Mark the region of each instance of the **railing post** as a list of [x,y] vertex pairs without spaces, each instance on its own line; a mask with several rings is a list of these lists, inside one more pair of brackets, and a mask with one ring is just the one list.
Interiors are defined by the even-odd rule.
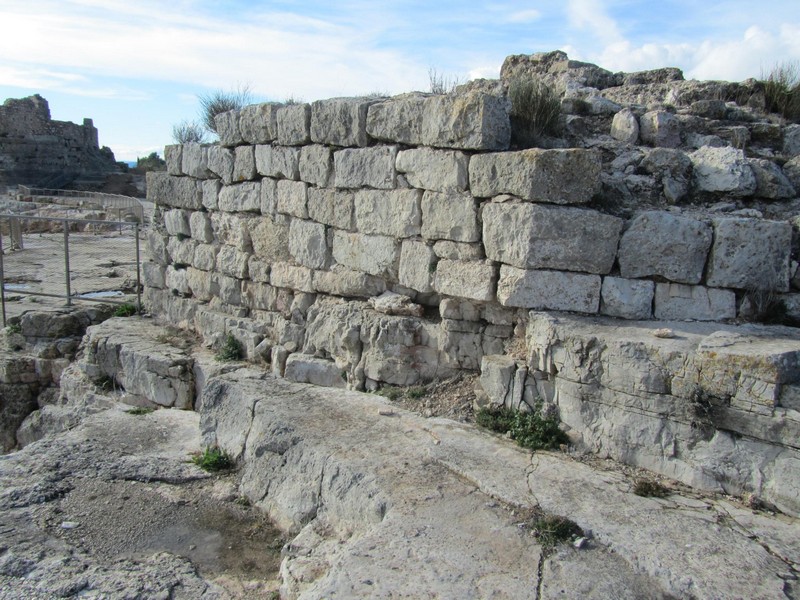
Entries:
[[135,223],[134,230],[136,253],[136,281],[137,303],[136,310],[137,308],[137,314],[141,314],[141,291],[140,268],[140,252],[139,229],[139,223]]
[[70,272],[69,247],[69,219],[65,218],[63,222],[64,224],[64,245],[65,267],[66,297],[67,295],[67,306],[71,306],[71,295]]
[[2,228],[0,225],[0,305],[2,309],[2,324],[4,328],[6,325],[6,317],[5,294],[4,264],[3,262],[4,258]]

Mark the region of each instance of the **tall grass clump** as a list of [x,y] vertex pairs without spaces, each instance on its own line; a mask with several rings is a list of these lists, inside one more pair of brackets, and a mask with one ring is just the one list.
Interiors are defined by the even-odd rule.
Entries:
[[207,94],[199,96],[201,121],[206,130],[214,134],[218,133],[216,129],[215,118],[219,114],[233,110],[238,110],[252,102],[252,94],[249,85],[241,85],[235,90],[228,92],[219,89]]
[[444,95],[453,93],[461,81],[456,77],[450,77],[438,72],[435,68],[430,68],[428,73],[429,77],[429,88],[431,93],[439,95]]
[[796,122],[800,120],[800,63],[796,61],[792,61],[777,64],[763,80],[766,111],[779,114],[788,120]]
[[194,121],[185,120],[173,126],[172,131],[172,136],[173,140],[176,144],[197,143],[205,143],[206,139],[206,133],[202,125]]
[[510,117],[512,132],[512,142],[519,147],[533,147],[544,136],[558,135],[560,126],[561,104],[558,94],[550,86],[538,79],[527,78],[513,80],[509,86],[508,94],[511,105]]

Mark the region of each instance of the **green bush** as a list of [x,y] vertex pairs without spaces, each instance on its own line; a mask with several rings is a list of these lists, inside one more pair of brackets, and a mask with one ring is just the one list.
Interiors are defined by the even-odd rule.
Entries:
[[583,530],[574,521],[562,516],[547,514],[538,514],[531,519],[528,524],[530,528],[534,533],[542,547],[546,550],[550,550],[555,546],[559,544],[584,535]]
[[238,110],[252,102],[252,95],[248,85],[240,86],[235,90],[228,92],[221,90],[216,90],[208,94],[199,96],[199,100],[201,108],[201,121],[206,130],[214,134],[218,133],[216,129],[215,118],[219,114],[233,110]]
[[634,482],[633,492],[635,495],[643,497],[650,497],[663,498],[669,496],[670,492],[666,487],[657,482],[643,479],[639,479]]
[[519,147],[532,147],[536,145],[542,136],[557,135],[560,128],[561,105],[559,96],[550,86],[537,79],[515,79],[510,84],[508,93],[511,104],[510,117],[512,132],[512,143]]
[[241,359],[244,353],[242,345],[232,334],[228,334],[223,344],[221,345],[216,354],[216,359],[220,361],[236,361]]
[[155,411],[155,409],[151,407],[136,407],[126,411],[126,413],[131,415],[138,416],[146,415],[151,413]]
[[161,158],[157,152],[153,152],[146,157],[141,157],[137,158],[137,169],[145,172],[152,171],[166,171],[166,164],[165,160]]
[[137,314],[137,310],[136,306],[130,303],[126,303],[118,306],[115,310],[113,314],[114,317],[129,317]]
[[541,406],[537,406],[532,412],[514,411],[505,407],[497,408],[484,407],[476,413],[476,420],[477,424],[498,433],[507,434],[522,447],[535,451],[555,449],[568,442],[567,436],[559,427],[559,421],[553,416],[543,416]]
[[202,125],[196,122],[184,120],[172,127],[172,135],[173,141],[177,144],[197,143],[201,144],[206,142],[206,134]]
[[206,448],[203,452],[199,452],[192,455],[191,462],[204,470],[211,472],[216,472],[231,469],[233,466],[233,462],[227,453],[216,446]]
[[765,100],[765,108],[770,112],[776,113],[791,121],[800,121],[800,63],[793,61],[776,65],[763,81]]

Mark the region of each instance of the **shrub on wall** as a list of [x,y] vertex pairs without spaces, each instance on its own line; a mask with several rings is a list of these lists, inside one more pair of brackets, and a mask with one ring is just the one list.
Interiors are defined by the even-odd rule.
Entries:
[[176,144],[197,143],[204,143],[206,140],[206,135],[202,125],[196,122],[184,120],[173,126],[172,133],[173,140]]
[[248,85],[238,87],[235,91],[227,92],[220,90],[216,90],[208,94],[199,96],[202,124],[210,133],[217,133],[216,126],[214,118],[219,114],[233,110],[237,110],[251,103],[252,99],[252,94]]
[[510,116],[512,131],[512,143],[520,147],[532,147],[536,145],[542,136],[555,135],[559,132],[560,123],[561,105],[559,96],[548,84],[536,79],[516,79],[511,82],[508,93],[511,104]]
[[767,76],[764,81],[765,108],[770,112],[777,113],[789,120],[797,122],[800,118],[800,62],[788,62],[777,65]]

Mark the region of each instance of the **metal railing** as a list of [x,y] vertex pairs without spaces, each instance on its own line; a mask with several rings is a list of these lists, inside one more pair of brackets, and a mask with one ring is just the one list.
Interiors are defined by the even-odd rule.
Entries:
[[22,200],[37,198],[37,201],[46,200],[54,204],[58,204],[85,208],[87,204],[93,204],[107,209],[116,210],[119,220],[123,220],[122,216],[130,215],[140,223],[144,223],[144,208],[138,199],[123,195],[84,191],[40,188],[22,185],[18,185],[17,197]]
[[[113,298],[124,295],[121,291],[95,290],[81,291],[76,289],[85,277],[86,269],[127,264],[117,261],[129,240],[116,234],[99,237],[96,232],[74,231],[81,228],[86,229],[92,226],[113,226],[115,231],[130,230],[133,238],[133,256],[129,257],[131,266],[135,264],[135,272],[131,274],[136,299],[135,306],[137,313],[141,311],[141,282],[140,223],[136,221],[115,221],[50,217],[12,214],[0,214],[0,304],[2,315],[2,325],[6,326],[7,297],[9,292],[21,296],[39,296],[47,298],[63,299],[68,307],[75,301],[97,302],[122,305],[130,302]],[[61,231],[48,234],[41,233],[31,234],[28,245],[22,241],[27,229],[20,224],[29,220],[50,222]],[[38,243],[40,252],[33,265],[28,265],[28,272],[23,274],[20,264],[13,265],[10,273],[7,255],[14,253],[36,252]],[[90,254],[86,248],[92,246],[94,260],[100,257],[109,262],[103,265],[88,265],[86,259]],[[63,269],[55,266],[63,259]],[[59,272],[62,279],[59,285],[56,276]],[[4,243],[4,236],[8,238],[9,243]]]

